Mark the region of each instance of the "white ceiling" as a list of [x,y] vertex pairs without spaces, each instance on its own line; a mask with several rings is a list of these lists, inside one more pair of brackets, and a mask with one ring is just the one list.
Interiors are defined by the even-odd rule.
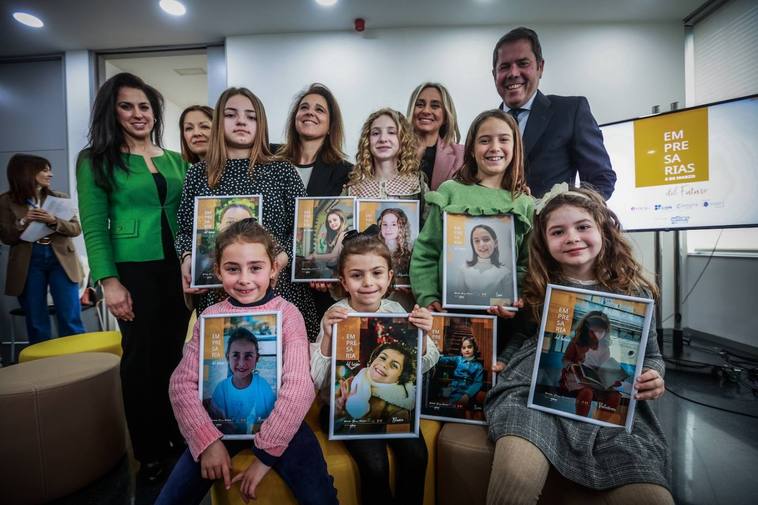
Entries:
[[[314,0],[182,0],[188,9],[184,17],[173,17],[164,13],[158,5],[158,0],[0,0],[0,56],[38,55],[80,49],[102,50],[141,47],[217,43],[232,35],[321,31],[352,30],[354,18],[361,17],[366,19],[366,29],[452,26],[537,24],[551,23],[668,21],[681,20],[706,0],[339,0],[335,6],[327,8],[317,5]],[[11,17],[14,11],[25,11],[39,16],[46,24],[42,29],[32,29],[19,24]]]

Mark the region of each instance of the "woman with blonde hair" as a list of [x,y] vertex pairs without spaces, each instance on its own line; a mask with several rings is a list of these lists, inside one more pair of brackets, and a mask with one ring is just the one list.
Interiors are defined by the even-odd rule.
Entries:
[[463,164],[464,146],[459,143],[461,135],[457,123],[457,116],[454,104],[448,91],[442,84],[430,82],[424,82],[413,91],[408,105],[407,114],[415,133],[419,140],[418,152],[421,162],[421,169],[426,176],[431,189],[436,190],[439,185],[446,180],[451,179],[453,175]]
[[249,89],[232,87],[223,92],[217,103],[206,159],[188,169],[178,212],[179,229],[176,240],[176,250],[181,259],[182,281],[185,293],[195,295],[194,303],[198,313],[225,297],[222,290],[209,290],[190,287],[190,273],[194,202],[196,196],[262,194],[263,204],[262,224],[276,239],[278,245],[275,271],[279,274],[273,291],[298,307],[304,317],[310,338],[314,339],[318,332],[319,321],[312,297],[306,286],[291,283],[290,260],[288,253],[292,248],[295,207],[295,198],[305,196],[305,189],[299,176],[290,162],[275,159],[269,148],[266,112],[261,102]]

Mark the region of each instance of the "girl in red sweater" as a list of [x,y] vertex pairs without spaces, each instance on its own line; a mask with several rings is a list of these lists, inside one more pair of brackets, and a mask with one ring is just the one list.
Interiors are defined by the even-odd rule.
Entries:
[[266,230],[252,219],[246,219],[233,224],[217,236],[216,243],[216,271],[229,298],[206,309],[202,314],[281,310],[283,351],[282,382],[273,410],[261,426],[253,441],[252,449],[257,459],[243,472],[232,475],[230,456],[251,445],[246,441],[221,441],[222,433],[214,426],[198,395],[198,374],[200,319],[195,326],[192,338],[185,346],[182,360],[171,377],[169,394],[179,427],[189,447],[180,458],[164,486],[155,504],[196,504],[201,502],[215,479],[222,479],[227,489],[239,482],[241,495],[246,501],[256,497],[256,487],[272,467],[289,486],[301,504],[337,504],[337,496],[317,439],[303,420],[316,395],[310,375],[308,342],[303,317],[295,306],[273,293],[269,284],[276,274],[273,240]]

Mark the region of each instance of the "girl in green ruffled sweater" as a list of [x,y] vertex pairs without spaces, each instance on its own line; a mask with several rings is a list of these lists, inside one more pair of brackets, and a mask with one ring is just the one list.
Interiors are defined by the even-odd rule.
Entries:
[[[530,229],[534,202],[525,181],[523,165],[523,145],[517,124],[509,114],[496,109],[482,112],[473,122],[466,137],[464,163],[453,179],[445,182],[434,192],[427,193],[426,198],[429,209],[426,222],[414,245],[410,271],[412,289],[419,305],[433,311],[442,311],[443,233],[443,212],[476,216],[511,214],[514,218],[518,271],[523,274],[527,259],[526,236]],[[489,307],[487,312],[511,319],[514,313],[501,306]]]

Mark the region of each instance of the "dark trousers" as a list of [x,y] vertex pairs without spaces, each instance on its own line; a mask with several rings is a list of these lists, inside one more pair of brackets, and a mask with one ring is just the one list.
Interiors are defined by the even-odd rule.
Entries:
[[135,318],[132,322],[119,321],[122,337],[121,379],[126,418],[135,458],[143,463],[158,460],[166,456],[170,450],[172,444],[177,445],[182,441],[168,397],[168,387],[171,374],[180,361],[190,314],[184,303],[178,262],[173,255],[165,260],[140,262],[118,263],[117,268],[121,282],[131,294]]
[[[361,505],[422,505],[423,501],[428,453],[422,432],[419,429],[419,438],[353,440],[343,440],[344,445],[358,466],[361,484]],[[395,470],[395,494],[394,499],[390,489],[389,462],[387,452],[387,446],[394,452]],[[323,430],[328,433],[329,410],[328,406],[323,406],[320,411],[320,422]]]
[[81,318],[81,310],[78,289],[78,283],[71,281],[56,256],[51,245],[33,243],[32,251],[24,289],[18,300],[25,314],[28,339],[31,344],[48,340],[52,337],[48,308],[47,295],[49,286],[55,305],[59,336],[65,336],[84,333],[84,327]]
[[[418,438],[353,440],[344,440],[344,444],[358,466],[361,479],[361,504],[366,505],[385,505],[389,504],[406,505],[423,505],[425,477],[428,455],[426,445],[421,430]],[[387,452],[387,445],[393,451],[395,464],[395,495],[393,499],[389,483],[389,464]]]
[[[299,503],[311,505],[334,505],[338,503],[336,490],[333,484],[333,479],[328,473],[326,464],[319,444],[311,429],[303,422],[283,454],[272,467],[281,477],[292,491]],[[214,481],[201,478],[200,463],[194,461],[187,448],[179,459],[163,487],[155,505],[187,505],[198,504],[203,500]],[[230,441],[224,443],[231,456],[252,445],[251,441]]]

